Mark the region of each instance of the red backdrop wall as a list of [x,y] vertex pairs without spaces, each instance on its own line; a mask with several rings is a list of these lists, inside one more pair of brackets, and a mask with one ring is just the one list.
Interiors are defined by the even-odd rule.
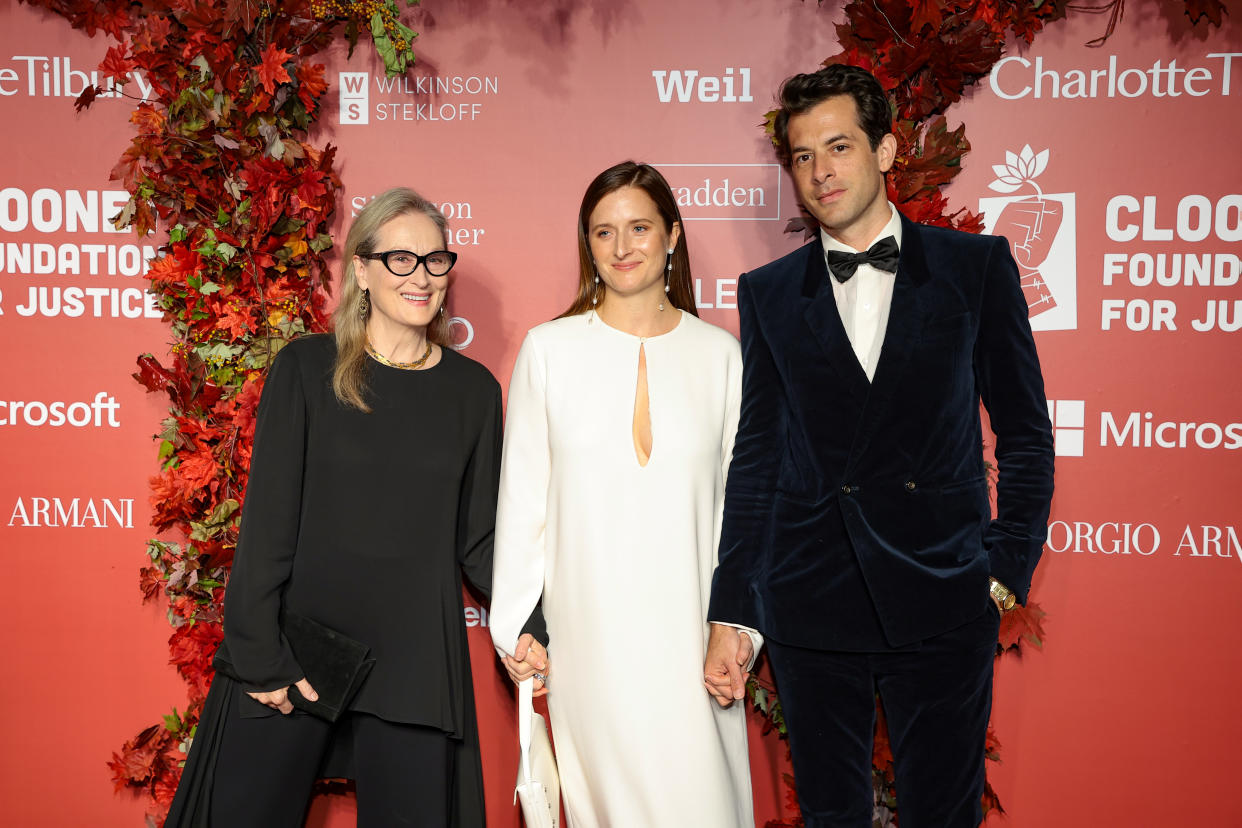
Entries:
[[[1242,669],[1235,645],[1242,577],[1242,385],[1240,379],[1242,192],[1242,30],[1236,17],[1209,33],[1188,27],[1180,3],[1132,0],[1114,35],[1099,49],[1084,45],[1103,30],[1104,18],[1082,14],[1048,27],[1030,47],[1016,45],[949,118],[965,124],[973,149],[949,194],[952,204],[982,211],[1021,257],[1058,438],[1057,486],[1045,559],[1033,595],[1048,610],[1046,650],[1000,662],[994,719],[1004,752],[992,775],[1012,826],[1242,824],[1242,800],[1232,794],[1242,723],[1234,704]],[[167,348],[167,329],[144,305],[142,262],[152,243],[105,229],[119,197],[107,174],[128,142],[131,101],[105,98],[81,115],[71,105],[107,49],[48,15],[6,2],[0,5],[0,111],[7,126],[0,168],[0,554],[10,579],[0,610],[5,668],[0,687],[0,821],[19,826],[139,825],[144,804],[113,792],[105,762],[122,743],[186,697],[167,661],[168,627],[158,607],[141,605],[136,579],[149,533],[146,479],[154,470],[163,403],[130,380],[136,354]],[[515,4],[463,0],[431,3],[417,15],[419,63],[408,78],[390,81],[365,47],[347,60],[343,43],[330,57],[331,113],[315,140],[337,144],[346,194],[337,230],[372,193],[409,184],[445,206],[461,258],[452,292],[458,342],[505,384],[524,331],[561,311],[574,291],[575,206],[593,174],[624,157],[657,163],[681,195],[702,317],[736,333],[735,277],[799,244],[781,230],[798,207],[758,125],[780,80],[835,53],[836,5],[794,2],[634,3]],[[517,825],[510,795],[515,743],[509,690],[494,663],[484,613],[468,609],[492,824]],[[782,815],[781,748],[754,730],[752,743],[758,818]],[[317,800],[313,825],[352,825],[347,797]]]

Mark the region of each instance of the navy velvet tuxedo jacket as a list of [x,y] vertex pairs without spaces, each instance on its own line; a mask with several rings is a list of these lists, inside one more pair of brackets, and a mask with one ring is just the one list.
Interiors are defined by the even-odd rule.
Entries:
[[[741,418],[727,483],[719,558],[708,619],[745,624],[785,644],[828,650],[881,651],[910,645],[976,618],[987,606],[989,573],[1025,599],[1042,549],[1053,488],[1053,442],[1040,367],[1015,264],[1005,240],[915,224],[902,217],[902,246],[889,319],[874,379],[869,383],[841,323],[819,239],[740,278],[738,296],[744,364]],[[998,517],[992,519],[982,451],[981,400],[996,436]]]

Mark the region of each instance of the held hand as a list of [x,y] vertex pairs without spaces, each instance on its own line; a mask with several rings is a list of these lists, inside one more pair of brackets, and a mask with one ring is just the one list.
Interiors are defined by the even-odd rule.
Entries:
[[739,668],[743,670],[743,681],[749,678],[749,672],[745,672],[746,668],[751,662],[754,655],[754,644],[750,635],[743,631],[739,631],[739,646],[737,660]]
[[528,633],[520,636],[517,646],[512,656],[505,656],[502,660],[512,680],[516,683],[534,677],[534,697],[547,694],[546,682],[549,671],[549,661],[546,649]]
[[[289,714],[293,709],[293,705],[288,699],[288,686],[276,690],[265,692],[248,692],[248,695],[257,701],[279,711],[283,714]],[[318,697],[317,693],[305,677],[295,683],[303,697],[310,701],[316,701]]]
[[708,693],[723,707],[727,707],[735,701],[743,699],[745,695],[745,683],[750,674],[741,669],[749,660],[753,647],[748,636],[744,636],[734,627],[712,623],[704,669],[704,685]]

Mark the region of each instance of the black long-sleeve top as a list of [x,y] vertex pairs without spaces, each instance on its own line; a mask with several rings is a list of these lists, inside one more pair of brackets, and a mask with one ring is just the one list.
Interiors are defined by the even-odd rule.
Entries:
[[266,691],[290,685],[304,675],[277,626],[281,606],[310,617],[370,646],[377,664],[349,707],[390,721],[434,726],[459,739],[474,726],[473,696],[461,593],[461,573],[486,596],[490,591],[493,531],[499,469],[502,419],[500,386],[485,367],[447,348],[437,365],[422,371],[400,370],[369,361],[369,414],[338,402],[330,385],[336,350],[332,336],[315,334],[290,343],[273,361],[258,411],[253,457],[237,552],[226,594],[222,658],[230,662],[248,690]]

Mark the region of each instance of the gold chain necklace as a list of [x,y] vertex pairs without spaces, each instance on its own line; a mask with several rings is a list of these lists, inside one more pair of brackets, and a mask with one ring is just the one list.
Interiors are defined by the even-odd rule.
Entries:
[[422,367],[430,356],[432,352],[432,345],[428,339],[426,345],[426,349],[422,356],[416,361],[406,363],[389,360],[373,348],[369,340],[366,345],[366,350],[369,356],[384,365],[403,370],[416,370]]

